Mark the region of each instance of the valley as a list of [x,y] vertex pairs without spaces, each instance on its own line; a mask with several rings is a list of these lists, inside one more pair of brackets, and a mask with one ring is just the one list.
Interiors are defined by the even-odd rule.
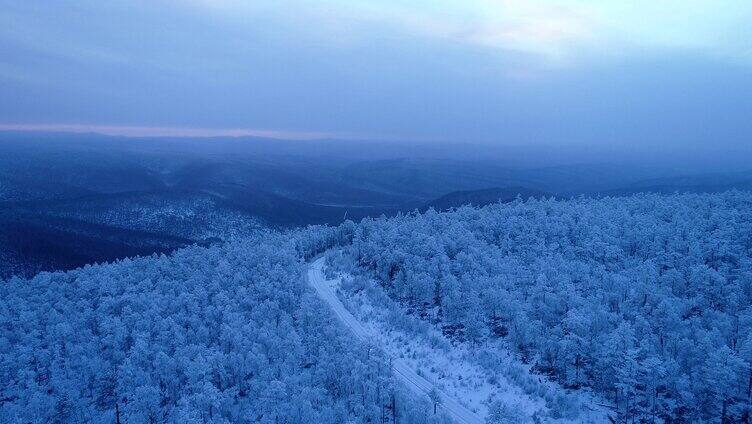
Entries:
[[[623,196],[638,192],[710,192],[749,188],[752,172],[740,171],[683,176],[682,172],[655,168],[623,168],[594,164],[525,164],[504,159],[504,150],[467,146],[464,155],[455,155],[453,145],[430,145],[417,154],[415,146],[363,141],[360,150],[338,141],[295,142],[254,138],[180,139],[144,139],[106,136],[0,132],[0,219],[7,228],[0,250],[0,277],[31,276],[40,271],[68,270],[94,262],[110,261],[129,256],[168,252],[183,246],[225,241],[267,228],[281,229],[320,224],[336,225],[344,221],[434,209],[441,211],[467,204],[480,206],[517,199],[587,196]],[[487,150],[487,158],[480,160],[472,155]]]

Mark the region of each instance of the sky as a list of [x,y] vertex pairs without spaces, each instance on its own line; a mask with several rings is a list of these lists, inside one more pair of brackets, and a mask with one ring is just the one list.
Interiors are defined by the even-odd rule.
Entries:
[[258,135],[285,138],[319,138],[468,141],[524,145],[558,145],[562,144],[642,146],[735,146],[752,144],[752,2],[745,0],[632,0],[626,1],[538,0],[307,0],[159,0],[141,1],[57,0],[53,2],[0,0],[0,129],[38,129],[148,135]]

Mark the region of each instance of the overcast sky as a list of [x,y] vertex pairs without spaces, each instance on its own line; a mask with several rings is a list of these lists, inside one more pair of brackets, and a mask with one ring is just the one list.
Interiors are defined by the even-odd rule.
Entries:
[[590,144],[739,145],[752,139],[752,1],[694,0],[555,1],[501,0],[334,0],[330,1],[152,0],[148,1],[94,0],[0,0],[0,128],[104,128],[150,132],[197,134],[252,134],[305,138],[322,137],[500,142],[510,144]]

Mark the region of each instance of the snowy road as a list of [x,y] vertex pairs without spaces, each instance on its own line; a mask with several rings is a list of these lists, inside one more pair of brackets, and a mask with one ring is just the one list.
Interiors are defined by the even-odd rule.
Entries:
[[[440,406],[459,423],[468,424],[480,424],[484,421],[476,414],[466,408],[454,399],[441,391],[431,382],[418,374],[404,361],[399,358],[392,358],[391,365],[394,375],[416,394],[427,395],[434,389],[440,396]],[[324,276],[322,271],[325,259],[321,257],[311,263],[307,275],[308,282],[335,313],[338,318],[348,327],[357,338],[364,342],[375,340],[369,332],[344,306],[337,296],[334,289]]]

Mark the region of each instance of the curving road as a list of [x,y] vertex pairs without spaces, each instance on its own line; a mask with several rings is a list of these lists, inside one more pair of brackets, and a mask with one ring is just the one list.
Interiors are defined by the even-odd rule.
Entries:
[[[419,375],[400,358],[391,358],[391,367],[395,376],[414,392],[419,395],[428,395],[433,389],[439,395],[440,401],[439,406],[458,422],[465,424],[480,424],[484,422],[480,417],[440,390],[430,381]],[[358,339],[365,342],[373,339],[369,331],[348,311],[337,297],[335,292],[324,276],[322,271],[325,259],[321,257],[311,263],[307,273],[307,280],[321,298],[326,302],[343,324],[349,328]]]

